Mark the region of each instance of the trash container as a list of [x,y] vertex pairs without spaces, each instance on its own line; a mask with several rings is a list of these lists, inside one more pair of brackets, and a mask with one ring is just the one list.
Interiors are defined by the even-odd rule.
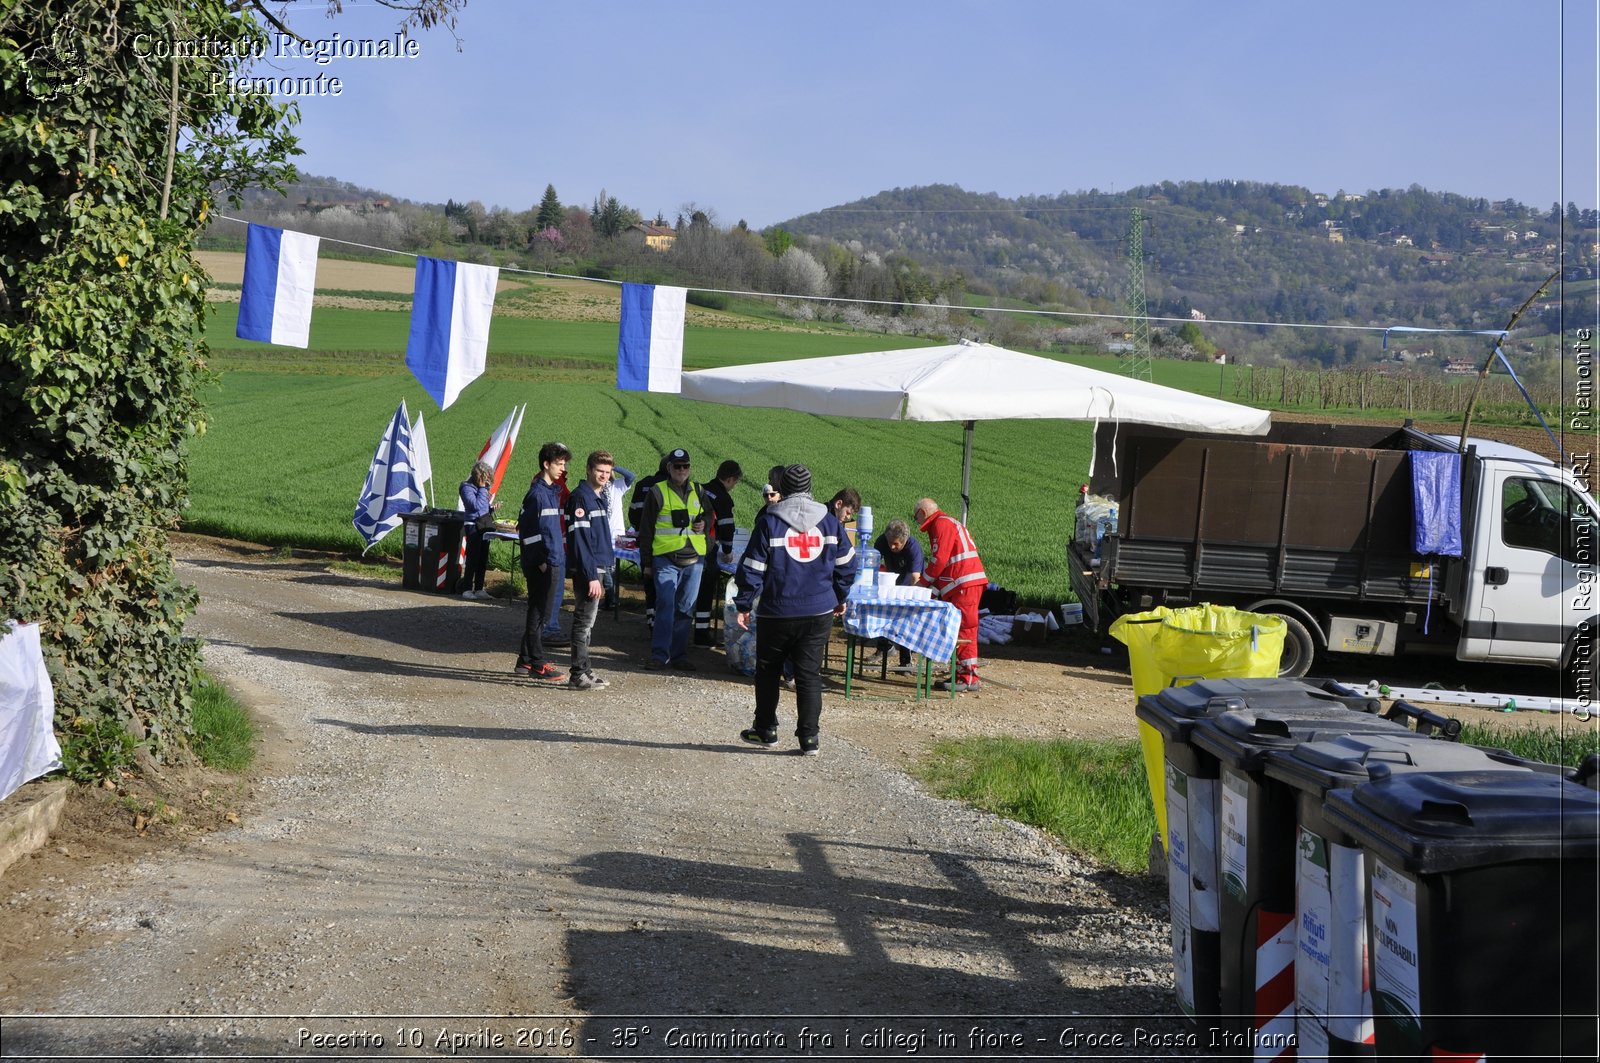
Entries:
[[1216,820],[1218,769],[1217,759],[1190,744],[1196,727],[1229,711],[1331,705],[1362,721],[1374,721],[1381,702],[1355,693],[1335,682],[1270,678],[1208,679],[1140,696],[1134,710],[1142,728],[1157,736],[1164,781],[1169,901],[1176,996],[1180,1009],[1193,1020],[1220,1014],[1220,939]]
[[1350,835],[1364,852],[1376,1051],[1384,1059],[1596,1058],[1597,891],[1600,887],[1600,793],[1557,774],[1539,771],[1393,773],[1373,764],[1368,784],[1327,794],[1327,814],[1332,824]]
[[460,511],[429,509],[402,515],[403,529],[403,584],[406,588],[441,593],[456,593],[462,568],[462,537],[465,524],[464,514]]
[[[1281,617],[1240,611],[1232,607],[1203,604],[1175,609],[1166,607],[1119,617],[1108,627],[1108,634],[1128,646],[1134,693],[1139,697],[1196,679],[1253,678],[1277,678],[1286,627]],[[1155,730],[1141,719],[1139,733],[1149,788],[1158,824],[1158,836],[1165,840],[1168,834],[1162,740]]]
[[425,508],[402,514],[402,560],[403,586],[407,589],[423,590],[422,563],[422,545],[424,541],[428,512]]
[[1355,733],[1300,744],[1285,752],[1268,755],[1263,768],[1267,778],[1291,787],[1295,797],[1294,890],[1294,991],[1296,1044],[1300,1058],[1325,1059],[1371,1058],[1375,1054],[1367,948],[1367,927],[1363,853],[1350,835],[1326,816],[1324,802],[1330,791],[1366,784],[1374,767],[1386,773],[1465,771],[1529,771],[1525,764],[1491,752],[1418,734]]
[[1372,714],[1352,713],[1341,705],[1308,704],[1224,713],[1196,728],[1191,743],[1217,760],[1217,865],[1219,889],[1219,1024],[1230,1044],[1282,1049],[1294,1044],[1295,874],[1295,800],[1286,786],[1265,777],[1263,769],[1269,753],[1288,751],[1299,744],[1354,733],[1411,734],[1405,726]]

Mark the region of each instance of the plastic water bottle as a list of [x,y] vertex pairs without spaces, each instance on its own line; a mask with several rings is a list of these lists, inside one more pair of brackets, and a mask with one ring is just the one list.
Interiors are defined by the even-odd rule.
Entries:
[[856,582],[865,581],[870,584],[875,582],[877,572],[881,564],[881,553],[875,549],[868,547],[859,551],[860,563],[856,578]]
[[873,514],[870,506],[862,506],[856,518],[857,545],[862,557],[862,569],[869,571],[875,571],[878,565],[874,564],[870,569],[866,569],[865,562],[865,553],[874,543],[873,530]]

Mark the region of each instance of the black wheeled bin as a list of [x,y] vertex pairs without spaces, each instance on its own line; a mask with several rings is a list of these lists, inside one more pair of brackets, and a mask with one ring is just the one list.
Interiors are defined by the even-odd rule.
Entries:
[[1294,1040],[1294,938],[1295,800],[1285,785],[1266,779],[1263,769],[1269,755],[1288,751],[1298,744],[1353,733],[1412,734],[1405,726],[1375,715],[1353,713],[1339,706],[1311,703],[1268,710],[1224,713],[1194,731],[1192,744],[1218,761],[1217,854],[1219,893],[1219,1021],[1221,1043],[1231,1047],[1290,1047]]
[[406,588],[439,593],[456,593],[461,572],[462,545],[465,517],[461,511],[429,509],[402,515],[403,529],[403,584]]
[[1226,712],[1279,707],[1328,706],[1360,719],[1374,720],[1381,703],[1332,682],[1269,677],[1202,680],[1139,697],[1135,716],[1153,730],[1162,741],[1167,817],[1166,849],[1175,987],[1178,1006],[1197,1028],[1212,1028],[1205,1020],[1220,1014],[1219,929],[1216,816],[1218,768],[1216,759],[1190,744],[1197,726]]
[[1374,765],[1367,785],[1327,794],[1328,819],[1357,842],[1365,854],[1375,1045],[1380,1058],[1396,1060],[1597,1058],[1597,907],[1600,895],[1600,793],[1555,773],[1535,772],[1389,773]]
[[1268,757],[1264,765],[1265,777],[1288,785],[1295,794],[1294,969],[1295,1032],[1298,1055],[1303,1059],[1371,1058],[1375,1053],[1367,948],[1367,916],[1363,853],[1352,837],[1325,814],[1327,793],[1366,784],[1374,768],[1383,773],[1510,770],[1528,772],[1527,765],[1477,748],[1416,734],[1356,733],[1304,744]]

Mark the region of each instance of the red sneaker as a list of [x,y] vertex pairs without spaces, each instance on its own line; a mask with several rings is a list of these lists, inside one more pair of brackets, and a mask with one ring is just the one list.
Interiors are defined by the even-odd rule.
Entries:
[[568,675],[546,662],[539,667],[526,672],[527,677],[536,681],[550,683],[565,683],[568,679]]

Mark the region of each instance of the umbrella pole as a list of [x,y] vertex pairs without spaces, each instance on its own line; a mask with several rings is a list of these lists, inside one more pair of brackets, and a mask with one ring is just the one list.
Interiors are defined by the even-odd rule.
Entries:
[[966,420],[964,425],[963,460],[961,488],[962,508],[961,520],[963,524],[967,524],[970,501],[969,495],[972,448],[972,441],[975,424],[975,420]]

